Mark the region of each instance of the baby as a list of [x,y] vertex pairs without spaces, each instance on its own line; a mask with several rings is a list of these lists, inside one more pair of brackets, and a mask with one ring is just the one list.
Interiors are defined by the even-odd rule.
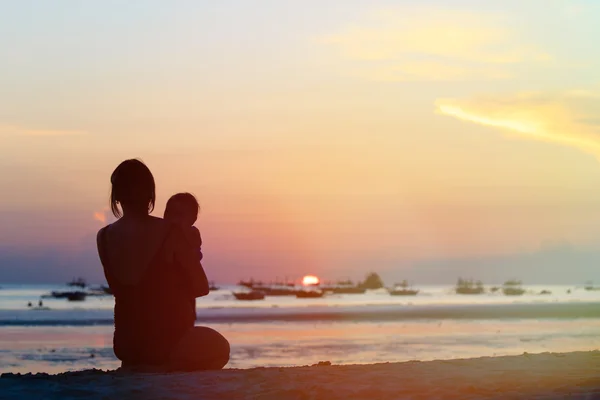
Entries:
[[[196,222],[199,210],[199,204],[196,198],[191,193],[179,193],[172,196],[167,202],[164,214],[164,219],[180,226],[190,245],[197,249],[198,261],[202,260],[203,256],[201,250],[202,240],[199,230],[192,225]],[[196,298],[190,300],[190,311],[197,319],[196,310]]]
[[189,242],[198,252],[199,262],[203,256],[201,250],[202,240],[199,230],[193,226],[197,219],[199,210],[199,204],[196,198],[191,193],[177,193],[170,198],[166,205],[164,216],[165,220],[178,224],[182,229]]

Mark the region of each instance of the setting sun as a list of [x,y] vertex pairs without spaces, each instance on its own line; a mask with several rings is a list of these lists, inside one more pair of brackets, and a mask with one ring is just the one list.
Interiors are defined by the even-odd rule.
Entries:
[[318,277],[312,275],[308,275],[303,277],[302,284],[305,285],[318,285],[320,282]]

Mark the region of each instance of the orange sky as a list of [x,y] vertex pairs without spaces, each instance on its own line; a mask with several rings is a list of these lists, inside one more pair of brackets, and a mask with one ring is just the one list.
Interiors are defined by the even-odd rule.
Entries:
[[[53,249],[62,254],[94,252],[89,242],[106,215],[110,172],[124,158],[141,157],[155,174],[158,191],[157,215],[161,216],[166,198],[177,191],[192,191],[201,200],[202,212],[198,224],[203,233],[207,265],[221,278],[280,274],[362,277],[365,268],[383,268],[399,278],[404,267],[421,261],[506,255],[536,251],[546,242],[568,242],[579,248],[597,249],[600,230],[600,144],[598,58],[588,39],[596,30],[597,4],[589,2],[508,2],[502,6],[476,5],[461,0],[449,11],[440,0],[391,6],[386,2],[345,3],[346,14],[335,8],[294,2],[262,8],[240,2],[202,7],[192,2],[173,5],[126,6],[118,13],[96,1],[75,10],[48,9],[31,22],[25,6],[9,5],[14,20],[0,30],[15,45],[3,46],[7,62],[0,66],[0,123],[0,244],[20,254],[28,249]],[[561,35],[546,28],[554,24],[562,25]]]

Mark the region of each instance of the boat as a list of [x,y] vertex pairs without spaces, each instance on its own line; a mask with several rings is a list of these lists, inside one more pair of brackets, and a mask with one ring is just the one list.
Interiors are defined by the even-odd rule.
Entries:
[[455,290],[456,294],[471,295],[480,294],[484,293],[484,289],[483,285],[481,281],[474,282],[471,278],[470,280],[465,280],[459,277]]
[[600,291],[600,287],[595,287],[592,281],[588,281],[584,287],[585,290],[588,291]]
[[260,285],[258,286],[254,286],[253,289],[263,292],[267,296],[292,296],[296,295],[297,291],[294,287],[291,287],[287,285]]
[[65,292],[53,291],[49,294],[46,294],[41,296],[41,298],[52,298],[59,299],[66,298],[69,292]]
[[300,290],[296,292],[296,297],[299,298],[320,298],[324,296],[324,292],[320,290]]
[[359,286],[355,284],[350,280],[342,280],[334,284],[328,283],[320,288],[325,292],[336,294],[364,294],[367,289]]
[[82,278],[81,277],[74,279],[66,284],[68,285],[67,286],[73,287],[77,287],[84,288],[87,286],[87,282]]
[[109,287],[104,285],[99,285],[101,286],[89,288],[86,292],[85,292],[87,296],[103,296],[112,295],[112,291]]
[[388,290],[389,294],[393,296],[413,296],[418,294],[420,290],[416,290],[411,288],[406,280],[405,280],[400,283],[395,284],[393,289]]
[[215,282],[210,282],[209,285],[209,291],[216,291],[220,289],[221,288],[217,286],[213,283]]
[[66,299],[70,301],[80,301],[85,299],[88,295],[95,295],[95,293],[90,293],[82,291],[53,291],[49,294],[45,294],[40,296],[41,299],[51,298],[58,299]]
[[83,301],[85,300],[87,295],[85,292],[80,291],[77,291],[73,292],[68,292],[66,295],[67,300],[70,301]]
[[502,290],[504,294],[504,295],[511,296],[517,296],[522,295],[526,292],[525,291],[521,286],[521,281],[515,280],[509,280],[504,283]]
[[261,286],[263,285],[262,281],[255,281],[255,280],[251,278],[251,279],[246,281],[242,280],[241,279],[238,283],[239,286],[247,287],[246,288],[252,289],[256,286]]
[[255,290],[251,290],[253,291],[241,292],[232,292],[234,296],[237,300],[251,301],[256,300],[262,300],[265,298],[265,294],[263,292]]
[[538,294],[543,295],[551,295],[552,293],[551,291],[547,290],[543,290]]

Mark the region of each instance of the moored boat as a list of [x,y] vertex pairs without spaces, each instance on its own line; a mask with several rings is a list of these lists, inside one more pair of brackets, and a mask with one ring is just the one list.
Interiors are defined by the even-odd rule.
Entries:
[[67,286],[84,288],[87,286],[87,282],[81,277],[80,277],[75,279],[75,278],[71,281],[67,283]]
[[297,291],[294,287],[292,287],[285,285],[262,285],[260,286],[254,286],[253,289],[263,292],[267,296],[292,296],[296,295]]
[[393,289],[388,290],[389,294],[393,296],[413,296],[418,294],[420,290],[412,289],[406,280],[405,280],[400,283],[396,283]]
[[459,278],[455,290],[456,294],[471,295],[484,293],[485,290],[481,281],[466,280]]
[[504,294],[504,295],[511,296],[517,296],[522,295],[526,292],[525,291],[521,286],[521,281],[515,280],[509,280],[504,283],[502,290]]
[[233,292],[232,292],[234,296],[237,300],[249,301],[258,300],[262,300],[265,298],[265,294],[263,292],[255,290],[251,290],[253,291]]
[[261,286],[263,285],[262,281],[256,281],[252,278],[249,280],[240,280],[238,283],[239,286],[245,287],[251,289],[252,289],[257,286]]
[[334,294],[363,294],[367,291],[365,290],[367,289],[355,286],[353,287],[335,287],[330,291]]
[[73,292],[68,292],[66,295],[67,300],[70,301],[83,301],[85,300],[87,295],[85,292],[80,291],[77,291]]
[[301,290],[297,291],[296,296],[298,298],[320,298],[324,296],[324,292],[320,290]]

